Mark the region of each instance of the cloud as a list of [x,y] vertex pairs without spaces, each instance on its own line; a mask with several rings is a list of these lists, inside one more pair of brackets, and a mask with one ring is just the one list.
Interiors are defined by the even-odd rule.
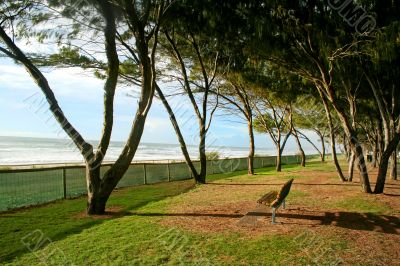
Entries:
[[[94,99],[98,100],[102,95],[104,81],[95,78],[90,71],[86,72],[84,70],[77,68],[69,68],[65,69],[50,69],[42,70],[50,85],[57,97],[67,97],[77,99],[86,99],[84,100]],[[31,92],[37,92],[39,89],[27,72],[22,66],[11,64],[2,59],[0,61],[0,87],[7,90]]]
[[146,122],[146,126],[145,124],[146,130],[147,130],[153,133],[159,132],[158,133],[164,132],[164,130],[170,130],[171,128],[171,124],[170,120],[164,118],[154,117],[149,117]]
[[23,137],[42,138],[58,138],[57,134],[48,134],[30,131],[21,131],[5,130],[1,130],[0,136],[6,136]]

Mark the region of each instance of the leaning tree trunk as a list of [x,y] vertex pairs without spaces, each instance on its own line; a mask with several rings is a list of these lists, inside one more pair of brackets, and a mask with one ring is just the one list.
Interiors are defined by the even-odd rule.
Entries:
[[188,152],[186,143],[183,136],[176,118],[174,113],[170,105],[164,95],[160,87],[156,84],[155,86],[157,93],[159,96],[163,104],[169,115],[171,123],[173,126],[176,135],[180,144],[181,150],[184,156],[186,163],[188,166],[191,172],[193,177],[199,176],[198,175],[198,173],[190,157],[189,152]]
[[248,124],[248,130],[250,145],[249,149],[248,162],[248,174],[250,175],[254,175],[254,164],[255,146],[254,139],[253,124],[252,119],[249,119]]
[[389,159],[398,145],[400,140],[400,133],[396,133],[394,137],[387,146],[386,150],[383,152],[381,161],[380,161],[377,180],[374,192],[376,194],[380,194],[384,192],[384,190],[386,179],[387,172],[389,163]]
[[195,175],[195,179],[198,184],[205,184],[206,182],[206,169],[207,165],[206,150],[206,142],[205,144],[206,138],[206,133],[205,124],[203,120],[204,119],[198,119],[201,120],[200,125],[200,135],[199,133],[200,139],[199,148],[200,168],[201,166],[200,172],[197,177]]
[[332,154],[335,167],[337,171],[339,177],[342,182],[346,181],[346,179],[343,174],[342,170],[338,161],[336,151],[336,146],[334,129],[333,124],[331,112],[327,101],[324,95],[322,93],[321,96],[323,103],[326,115],[328,122],[330,132],[331,144]]
[[[158,40],[159,25],[157,22],[153,32],[153,40],[151,50],[148,41],[148,37],[143,34],[146,24],[137,22],[135,18],[129,17],[132,26],[131,28],[135,30],[136,44],[135,43],[137,56],[140,62],[141,87],[140,92],[140,97],[136,114],[126,143],[120,155],[113,165],[104,174],[99,184],[94,184],[93,187],[98,187],[97,190],[88,201],[88,214],[103,214],[105,211],[105,205],[112,192],[124,175],[128,169],[135,155],[143,133],[146,119],[152,104],[155,91],[156,70],[155,67],[156,61],[155,57]],[[89,178],[97,176],[97,173],[89,171]],[[136,13],[135,6],[130,4],[129,9]],[[105,7],[104,14],[112,14],[109,9]],[[115,43],[115,29],[114,27],[113,40]],[[161,12],[159,12],[157,20],[159,21]],[[106,46],[111,44],[107,42]],[[106,1],[103,3],[109,3]],[[162,9],[161,4],[160,11]]]
[[396,148],[392,155],[391,162],[391,176],[392,180],[397,180],[397,150]]
[[277,153],[276,160],[276,170],[277,172],[281,172],[282,171],[281,158],[282,152],[281,148],[280,143],[277,143],[276,146]]
[[351,182],[353,181],[354,173],[355,157],[355,156],[354,152],[351,152],[349,163],[348,172],[348,181]]
[[352,146],[353,144],[355,152],[357,166],[361,176],[361,180],[363,191],[366,193],[372,193],[371,187],[369,179],[367,166],[365,160],[362,147],[358,144],[358,141],[355,136],[352,137],[353,141]]
[[[390,171],[390,175],[392,180],[397,180],[397,145],[395,145],[393,152],[391,156],[391,162]],[[395,129],[396,125],[396,124],[394,116],[391,116],[390,119],[390,126],[393,131],[391,133],[393,134],[391,134],[394,138],[396,135]],[[396,107],[394,96],[394,90],[393,92],[393,109],[397,108]],[[399,123],[400,125],[400,122]]]
[[324,162],[325,162],[326,151],[325,142],[324,142],[325,140],[323,136],[322,137],[322,133],[319,137],[320,137],[322,151],[321,149],[321,161]]
[[350,146],[345,133],[343,135],[343,143],[345,152],[346,160],[348,162],[349,162],[351,157],[351,151]]
[[[111,167],[103,176],[100,183],[96,184],[92,179],[89,187],[89,191],[92,187],[94,190],[91,197],[88,198],[88,202],[87,213],[91,215],[96,214],[105,214],[105,206],[108,199],[114,189],[127,171],[138,148],[143,132],[146,119],[151,106],[154,92],[151,85],[146,81],[142,86],[143,97],[139,103],[139,108],[136,114],[130,134],[121,154],[114,164]],[[88,178],[96,178],[97,173],[89,170],[89,174]]]
[[315,144],[305,135],[299,131],[297,133],[304,139],[313,146],[320,156],[321,160],[323,159],[321,158],[324,158],[323,154],[321,152]]
[[373,148],[373,153],[372,164],[373,168],[376,168],[377,167],[378,155],[378,142],[379,141],[375,140]]
[[306,166],[306,158],[305,153],[302,147],[300,140],[298,136],[297,131],[294,127],[293,129],[293,134],[296,140],[297,145],[298,147],[301,158],[301,166],[304,167]]
[[341,181],[343,182],[347,181],[343,174],[342,170],[339,163],[337,156],[336,147],[335,136],[334,132],[331,132],[331,141],[332,157],[335,165],[338,170],[338,174]]
[[[328,97],[332,105],[335,110],[338,117],[342,124],[342,127],[346,134],[349,139],[350,145],[352,150],[354,151],[357,158],[357,165],[360,172],[361,178],[361,182],[362,188],[365,193],[372,193],[369,177],[362,148],[359,143],[354,127],[353,128],[346,113],[343,108],[340,107],[334,95],[334,90],[331,86],[331,84],[324,84],[323,86],[317,85],[316,86],[322,100],[323,100],[325,108],[328,107],[326,101],[327,101],[326,97]],[[329,94],[326,96],[325,93]]]

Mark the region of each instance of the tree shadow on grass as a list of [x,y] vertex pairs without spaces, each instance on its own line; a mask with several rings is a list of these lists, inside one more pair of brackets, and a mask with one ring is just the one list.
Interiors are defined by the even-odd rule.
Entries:
[[[310,225],[307,223],[301,222],[301,220],[310,220],[319,222],[319,225],[332,226],[362,231],[372,231],[390,234],[400,235],[400,217],[385,215],[380,215],[372,213],[340,212],[327,212],[319,214],[299,214],[287,212],[285,213],[280,213],[277,215],[277,219],[284,218],[292,219],[294,221],[286,222],[278,222],[283,225]],[[226,218],[235,218],[239,219],[244,217],[244,215],[238,214],[226,214],[222,213],[218,214],[214,213],[132,213],[132,215],[150,217],[203,217]],[[259,212],[251,212],[246,215],[263,218],[271,217],[271,213]]]
[[[206,185],[210,185],[229,186],[281,186],[285,183],[276,184],[278,183],[223,183],[207,182]],[[339,186],[354,187],[358,187],[361,185],[358,183],[307,183],[300,183],[296,182],[292,184],[294,185],[305,186]],[[400,185],[394,184],[387,184],[386,183],[385,188],[391,189],[400,190]],[[375,186],[375,183],[371,182],[371,186]]]
[[338,227],[361,231],[366,231],[383,232],[383,233],[399,235],[400,223],[400,218],[395,216],[384,215],[380,215],[372,213],[341,212],[326,212],[322,215],[315,215],[297,214],[283,213],[279,214],[279,217],[283,217],[291,219],[304,220],[312,220],[319,221],[321,225],[325,225]]
[[391,197],[400,197],[400,194],[395,195],[397,194],[392,194],[384,193],[383,195]]
[[[140,208],[148,204],[160,201],[166,198],[184,193],[190,190],[194,185],[183,186],[172,190],[168,192],[162,191],[163,184],[157,184],[153,185],[120,189],[121,194],[116,193],[111,196],[105,215],[90,217],[84,215],[86,196],[78,198],[46,204],[46,205],[8,212],[0,214],[0,263],[8,263],[21,256],[32,251],[20,240],[25,238],[27,242],[30,235],[38,237],[32,241],[38,241],[38,243],[31,243],[35,246],[38,245],[37,251],[39,251],[47,246],[51,242],[59,241],[72,235],[78,234],[87,229],[101,224],[106,221],[116,219],[122,216],[131,215],[130,211]],[[40,241],[50,239],[41,246]]]

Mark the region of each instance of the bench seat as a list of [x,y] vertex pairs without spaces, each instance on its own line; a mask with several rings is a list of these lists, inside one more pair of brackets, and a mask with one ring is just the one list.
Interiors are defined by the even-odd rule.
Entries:
[[261,197],[257,202],[257,203],[262,204],[268,206],[272,208],[272,224],[276,224],[275,219],[276,214],[276,210],[282,205],[284,210],[285,208],[285,200],[290,191],[291,186],[294,180],[295,179],[291,179],[282,186],[279,192],[277,191],[273,191],[269,192]]

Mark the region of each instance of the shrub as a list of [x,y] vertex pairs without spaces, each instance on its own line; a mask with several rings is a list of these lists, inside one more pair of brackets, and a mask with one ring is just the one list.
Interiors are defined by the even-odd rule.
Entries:
[[206,152],[206,156],[207,160],[217,160],[221,157],[220,156],[219,152],[215,151],[211,151],[213,152]]

